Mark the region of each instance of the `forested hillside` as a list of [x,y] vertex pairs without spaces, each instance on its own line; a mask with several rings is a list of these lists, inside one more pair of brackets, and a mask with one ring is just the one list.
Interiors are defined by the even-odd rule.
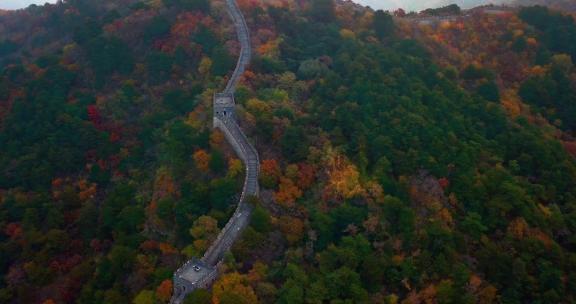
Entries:
[[[424,24],[397,11],[397,17],[332,0],[238,0],[252,34],[255,56],[236,93],[239,121],[254,143],[261,159],[261,196],[255,207],[251,224],[225,260],[221,276],[210,291],[200,290],[188,296],[188,303],[565,303],[576,302],[576,138],[576,27],[574,18],[540,7],[494,13],[478,11],[456,21]],[[211,129],[213,94],[223,89],[234,65],[240,47],[222,0],[72,0],[0,15],[0,303],[169,303],[173,272],[188,258],[201,256],[233,213],[243,181],[243,167],[220,133]]]

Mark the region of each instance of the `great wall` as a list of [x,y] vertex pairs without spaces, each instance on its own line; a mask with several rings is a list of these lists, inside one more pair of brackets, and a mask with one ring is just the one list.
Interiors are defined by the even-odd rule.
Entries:
[[226,0],[227,10],[234,24],[241,47],[240,53],[235,70],[230,78],[224,91],[214,95],[213,112],[213,127],[222,131],[227,141],[233,148],[238,157],[243,161],[245,168],[245,179],[238,205],[233,215],[201,259],[192,259],[188,261],[175,272],[173,277],[174,285],[173,296],[171,300],[172,304],[181,304],[187,295],[196,289],[209,288],[218,275],[219,267],[225,254],[240,236],[242,232],[249,224],[252,211],[252,206],[248,201],[250,197],[258,196],[259,192],[258,178],[259,170],[259,157],[256,150],[245,135],[236,120],[234,94],[239,81],[251,59],[251,46],[249,30],[245,21],[244,17],[235,0]]

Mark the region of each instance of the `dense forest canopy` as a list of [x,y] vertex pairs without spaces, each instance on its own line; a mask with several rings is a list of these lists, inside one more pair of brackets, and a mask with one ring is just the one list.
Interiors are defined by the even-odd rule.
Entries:
[[[238,1],[250,28],[256,55],[237,92],[238,118],[261,154],[261,198],[256,200],[251,225],[224,261],[223,273],[210,291],[200,290],[186,299],[190,303],[553,303],[576,302],[576,139],[576,26],[574,18],[540,6],[487,13],[481,9],[463,14],[456,6],[426,15],[457,14],[455,20],[430,23],[427,17],[375,11],[331,0],[283,1]],[[0,275],[0,303],[168,303],[172,292],[172,274],[184,259],[201,256],[230,217],[243,182],[243,165],[218,131],[211,130],[212,96],[226,84],[240,47],[221,0],[91,1],[71,0],[0,16]]]

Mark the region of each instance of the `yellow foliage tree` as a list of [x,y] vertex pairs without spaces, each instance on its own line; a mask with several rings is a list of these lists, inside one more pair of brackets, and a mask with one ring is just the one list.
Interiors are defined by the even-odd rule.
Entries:
[[343,29],[340,31],[340,35],[343,39],[350,40],[355,40],[356,38],[356,34],[352,31],[348,29]]
[[569,73],[571,69],[572,69],[574,65],[572,59],[573,58],[569,55],[563,54],[557,54],[552,57],[551,61],[551,65],[556,68],[561,70],[565,73]]
[[290,164],[292,165],[288,165],[285,170],[285,176],[290,179],[297,182],[299,170],[298,165],[294,164]]
[[365,192],[360,183],[360,175],[356,167],[348,161],[345,157],[329,151],[326,165],[328,177],[328,182],[325,189],[328,192],[339,198],[348,199]]
[[247,100],[247,102],[246,107],[248,111],[257,117],[261,117],[265,115],[270,115],[272,111],[272,110],[271,106],[267,103],[258,99],[254,98]]
[[258,303],[258,299],[252,287],[248,285],[247,277],[236,272],[233,272],[222,276],[213,286],[212,301],[215,304],[226,304],[230,303],[245,304],[254,304]]
[[217,236],[220,230],[218,227],[216,219],[209,216],[200,216],[193,224],[192,228],[189,231],[191,235],[195,240],[193,243],[195,251],[200,252],[206,250],[208,246]]
[[211,59],[207,57],[203,57],[200,62],[198,69],[198,71],[202,77],[207,78],[210,74],[210,73],[212,66],[213,63]]
[[230,177],[235,177],[242,173],[243,169],[243,165],[240,159],[233,158],[229,160],[228,165],[228,171],[227,175]]
[[150,290],[143,290],[133,299],[132,303],[135,304],[154,304],[154,292]]

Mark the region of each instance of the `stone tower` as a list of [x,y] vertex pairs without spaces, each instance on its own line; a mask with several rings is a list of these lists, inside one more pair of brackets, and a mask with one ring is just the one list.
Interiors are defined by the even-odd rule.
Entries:
[[234,95],[231,93],[217,93],[214,97],[214,102],[213,106],[214,110],[213,117],[225,121],[235,118],[235,106]]

